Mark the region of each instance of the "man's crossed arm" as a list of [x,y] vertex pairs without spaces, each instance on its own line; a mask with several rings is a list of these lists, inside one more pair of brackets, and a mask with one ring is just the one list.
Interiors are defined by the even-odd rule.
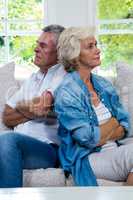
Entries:
[[48,114],[52,107],[53,102],[53,98],[51,93],[46,91],[40,97],[36,97],[31,100],[26,101],[24,100],[20,102],[18,102],[15,109],[10,107],[10,106],[6,104],[5,107],[3,114],[3,122],[4,122],[6,126],[14,128],[12,127],[14,127],[21,123],[28,122],[26,121],[32,120],[36,118],[43,117],[47,117]]

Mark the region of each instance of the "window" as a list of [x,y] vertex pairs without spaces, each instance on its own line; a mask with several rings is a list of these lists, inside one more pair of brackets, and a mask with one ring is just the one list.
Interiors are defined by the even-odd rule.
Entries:
[[107,0],[109,1],[103,0],[98,0],[98,9],[99,29],[99,41],[101,46],[102,54],[102,65],[105,70],[108,66],[113,66],[114,63],[118,61],[123,61],[128,63],[133,64],[133,1],[131,0],[116,0],[118,1],[112,0]]
[[11,60],[15,60],[16,64],[19,66],[23,65],[23,69],[26,65],[31,66],[33,53],[34,45],[36,38],[45,24],[45,18],[44,7],[45,9],[44,3],[47,1],[45,0],[2,0],[0,2],[0,64],[5,63]]

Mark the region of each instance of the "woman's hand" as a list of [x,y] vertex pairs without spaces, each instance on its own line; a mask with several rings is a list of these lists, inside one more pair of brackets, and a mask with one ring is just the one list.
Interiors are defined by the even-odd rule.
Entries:
[[119,123],[116,119],[117,118],[112,117],[109,121],[101,125],[100,126],[101,136],[100,141],[98,145],[99,146],[100,146],[106,143],[107,141],[112,140],[117,140],[123,137],[124,135],[124,129]]

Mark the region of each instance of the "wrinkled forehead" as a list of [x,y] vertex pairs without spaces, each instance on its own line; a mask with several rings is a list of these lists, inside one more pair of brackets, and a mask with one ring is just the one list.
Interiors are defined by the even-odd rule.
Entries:
[[51,43],[55,43],[55,38],[54,33],[48,32],[42,32],[37,41],[41,43],[46,43],[47,44]]
[[91,44],[93,44],[97,43],[96,38],[94,36],[90,36],[84,39],[80,40],[80,45],[81,47],[84,46]]

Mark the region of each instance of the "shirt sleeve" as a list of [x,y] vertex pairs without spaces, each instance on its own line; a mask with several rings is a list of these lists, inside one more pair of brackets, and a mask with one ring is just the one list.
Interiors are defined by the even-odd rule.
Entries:
[[15,108],[18,102],[24,100],[26,97],[27,99],[28,94],[27,87],[28,89],[28,85],[30,81],[28,80],[27,80],[22,84],[21,88],[14,92],[10,97],[11,98],[7,98],[6,100],[6,104],[13,108]]
[[88,112],[86,111],[87,109],[82,106],[82,102],[77,99],[79,98],[75,98],[74,95],[70,94],[65,88],[61,88],[61,89],[56,90],[55,97],[55,110],[57,114],[59,121],[67,130],[71,131],[73,139],[79,144],[88,148],[94,148],[99,143],[100,139],[100,130],[99,126],[97,126],[91,123]]

